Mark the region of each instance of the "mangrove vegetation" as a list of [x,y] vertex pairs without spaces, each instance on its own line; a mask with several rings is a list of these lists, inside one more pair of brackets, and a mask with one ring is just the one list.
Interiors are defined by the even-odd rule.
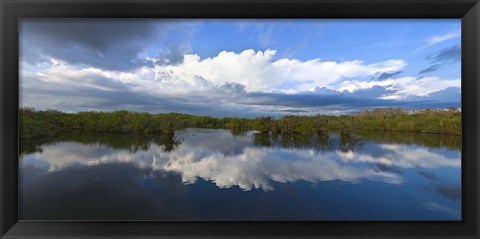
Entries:
[[27,139],[48,136],[54,136],[67,132],[106,132],[140,134],[173,135],[176,129],[195,128],[230,129],[233,135],[238,135],[247,130],[253,130],[274,135],[281,135],[285,138],[301,135],[313,135],[324,136],[333,131],[345,138],[350,137],[353,132],[375,131],[421,133],[426,133],[450,135],[461,135],[461,112],[453,107],[447,110],[436,110],[428,109],[424,110],[408,111],[396,108],[383,108],[342,115],[316,115],[312,116],[292,115],[277,117],[261,117],[252,119],[246,118],[227,117],[221,118],[205,116],[199,116],[177,113],[154,114],[124,111],[102,112],[92,111],[73,113],[67,113],[55,110],[37,110],[33,108],[20,108],[19,113],[19,134],[21,139]]

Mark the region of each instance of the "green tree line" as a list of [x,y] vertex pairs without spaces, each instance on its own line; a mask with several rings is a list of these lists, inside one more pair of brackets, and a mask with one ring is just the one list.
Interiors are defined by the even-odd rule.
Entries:
[[33,138],[45,136],[54,136],[63,132],[79,131],[84,132],[110,132],[171,135],[177,130],[187,128],[222,128],[232,130],[233,135],[245,130],[256,130],[263,133],[280,134],[284,137],[293,137],[297,134],[310,135],[324,135],[331,131],[338,132],[341,136],[347,138],[355,131],[374,131],[424,133],[429,133],[451,135],[461,135],[461,112],[453,108],[446,110],[419,110],[415,112],[409,112],[396,108],[386,108],[370,110],[356,113],[336,116],[332,115],[317,115],[311,116],[289,115],[277,118],[269,117],[261,117],[253,119],[229,117],[220,118],[205,116],[197,116],[178,113],[154,114],[124,111],[102,112],[92,111],[73,113],[67,113],[55,110],[37,110],[29,107],[19,109],[19,131],[21,139]]

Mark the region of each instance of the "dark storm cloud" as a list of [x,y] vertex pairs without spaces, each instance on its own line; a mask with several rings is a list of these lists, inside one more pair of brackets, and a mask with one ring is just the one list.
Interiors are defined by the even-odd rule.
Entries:
[[185,53],[186,54],[191,52],[190,47],[189,45],[176,43],[170,46],[168,53],[162,56],[166,60],[168,64],[178,64],[183,63]]
[[380,86],[374,86],[368,89],[359,90],[355,92],[351,93],[351,95],[356,97],[357,98],[372,98],[376,99],[385,95],[390,95],[395,93],[396,92],[392,90],[388,90],[384,87]]
[[[218,98],[233,97],[232,92],[224,89],[211,90],[206,92],[192,92],[192,94],[172,96],[173,95],[153,94],[149,94],[145,92],[133,92],[129,87],[122,84],[113,84],[110,79],[99,76],[96,80],[104,80],[101,85],[96,84],[96,87],[68,85],[59,85],[51,84],[47,86],[40,80],[32,78],[28,78],[29,86],[22,88],[22,105],[41,105],[43,100],[47,101],[49,105],[44,105],[38,109],[50,108],[65,111],[74,111],[97,110],[101,111],[120,110],[127,110],[157,113],[174,112],[198,115],[225,116],[233,115],[242,116],[252,116],[251,112],[239,112],[237,108],[226,107],[218,103]],[[90,75],[92,86],[95,81]]]
[[37,62],[46,56],[58,59],[74,64],[83,64],[111,70],[129,70],[144,64],[143,60],[137,58],[138,54],[145,50],[146,42],[153,41],[160,38],[164,33],[162,26],[152,21],[142,20],[103,20],[99,19],[91,20],[42,20],[36,19],[34,20],[22,20],[20,23],[20,29],[21,49],[20,54],[23,61],[30,62]]
[[[412,96],[408,97],[409,103],[412,108],[436,108],[457,107],[457,108],[461,107],[461,88],[457,87],[450,87],[431,93],[426,96]],[[421,79],[425,77],[420,77],[417,79]]]
[[243,104],[266,106],[279,106],[295,108],[299,109],[311,107],[327,107],[339,109],[354,108],[361,110],[374,107],[399,107],[412,109],[417,108],[444,108],[445,104],[453,106],[459,106],[459,88],[452,87],[444,90],[432,93],[428,96],[424,97],[415,96],[406,98],[401,100],[394,100],[380,99],[381,96],[394,94],[395,92],[380,86],[376,86],[371,88],[354,92],[340,92],[323,88],[318,89],[314,92],[293,94],[271,93],[247,93],[239,102]]
[[422,74],[430,72],[433,72],[438,70],[440,66],[440,64],[434,64],[436,65],[432,65],[418,72],[420,73],[417,74]]
[[[374,95],[387,92],[384,88],[380,89],[376,87],[368,90],[363,90],[352,93],[332,91],[326,94],[310,93],[287,94],[277,93],[250,93],[243,101],[244,104],[264,105],[272,106],[301,107],[323,107],[327,106],[352,107],[363,107],[386,106],[392,106],[401,105],[402,102],[391,100],[383,100],[375,98]],[[323,89],[324,92],[329,90]],[[363,97],[367,95],[369,97]]]
[[191,49],[189,44],[183,43],[174,43],[176,44],[171,44],[166,51],[162,51],[158,53],[154,60],[147,60],[146,64],[151,67],[155,65],[174,65],[183,63],[185,54],[191,53]]
[[426,60],[430,60],[431,62],[436,63],[440,62],[442,63],[455,62],[459,62],[461,59],[461,49],[459,45],[454,45],[452,46],[443,48],[438,51],[437,52],[426,57]]
[[434,101],[440,104],[444,104],[444,106],[449,106],[452,104],[451,106],[455,106],[460,105],[461,94],[460,89],[461,88],[455,87],[451,87],[435,92],[434,92],[428,95],[428,97],[420,96],[413,96],[409,98],[415,101],[419,101],[427,99],[430,101]]
[[[122,109],[155,113],[174,112],[198,115],[253,117],[267,114],[272,115],[284,113],[314,113],[320,111],[330,111],[361,110],[378,107],[434,108],[442,108],[446,105],[455,106],[459,105],[459,88],[451,88],[433,93],[425,97],[411,97],[400,100],[391,100],[381,99],[382,96],[394,94],[396,92],[379,86],[353,92],[340,92],[319,87],[315,91],[292,94],[264,92],[246,92],[244,85],[237,83],[226,83],[220,86],[214,86],[177,94],[163,94],[153,91],[142,91],[134,90],[140,86],[133,83],[125,83],[108,78],[101,75],[86,73],[80,76],[66,74],[61,83],[44,84],[46,79],[37,79],[33,77],[26,77],[22,84],[22,106],[42,106],[42,109],[49,108],[67,111],[75,111],[96,110],[105,111]],[[74,77],[80,77],[85,84],[78,84],[78,79]]]

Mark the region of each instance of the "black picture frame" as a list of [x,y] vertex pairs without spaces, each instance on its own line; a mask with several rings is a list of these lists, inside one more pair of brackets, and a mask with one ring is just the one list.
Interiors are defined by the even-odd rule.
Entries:
[[[476,0],[287,0],[136,0],[63,0],[0,0],[1,29],[0,104],[0,232],[1,238],[213,238],[311,238],[480,238],[479,203],[480,159],[479,155],[480,121],[480,3]],[[462,86],[462,221],[391,221],[331,222],[243,222],[187,221],[183,222],[165,221],[18,221],[18,79],[19,75],[18,46],[18,22],[19,18],[351,18],[455,18],[462,19]]]

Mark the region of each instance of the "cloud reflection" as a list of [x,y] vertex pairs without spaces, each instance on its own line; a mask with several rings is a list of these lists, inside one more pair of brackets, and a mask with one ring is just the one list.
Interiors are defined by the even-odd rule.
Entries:
[[343,152],[339,151],[319,151],[312,149],[287,149],[279,147],[261,147],[253,145],[250,139],[252,134],[235,137],[225,137],[230,132],[218,130],[193,131],[185,134],[180,145],[174,150],[166,153],[163,147],[152,143],[148,149],[132,152],[126,149],[112,149],[107,146],[98,144],[83,144],[72,142],[65,142],[44,146],[41,153],[24,155],[21,160],[21,167],[34,166],[50,172],[60,170],[69,167],[82,166],[86,167],[94,165],[117,163],[130,163],[141,168],[179,173],[184,184],[194,184],[199,178],[213,182],[217,187],[222,188],[238,187],[243,190],[260,189],[264,191],[274,190],[273,186],[274,182],[287,183],[301,180],[316,183],[322,181],[339,180],[352,183],[356,183],[362,180],[369,180],[391,184],[401,184],[404,180],[401,174],[397,171],[381,171],[376,165],[404,168],[420,168],[460,167],[460,157],[453,156],[449,158],[439,152],[429,150],[424,147],[414,145],[378,144],[381,153],[372,154],[364,150]]

